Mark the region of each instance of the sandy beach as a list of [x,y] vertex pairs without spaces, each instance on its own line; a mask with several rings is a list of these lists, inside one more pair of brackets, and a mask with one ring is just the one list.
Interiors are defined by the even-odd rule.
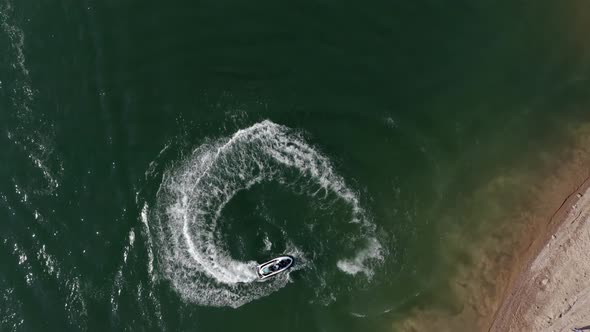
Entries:
[[[566,185],[573,189],[568,195],[564,195],[562,203],[544,223],[539,223],[529,237],[530,242],[520,254],[519,263],[513,265],[510,281],[489,327],[488,331],[571,331],[575,328],[590,328],[590,168],[587,132],[582,130],[579,137],[583,137],[582,141],[568,166],[552,181],[556,189],[569,181]],[[577,180],[577,187],[572,187],[572,182]]]
[[[587,179],[573,195],[567,198],[562,206],[556,213],[544,237],[539,237],[539,241],[531,247],[530,259],[524,269],[520,272],[493,321],[490,331],[570,331],[574,328],[582,328],[590,325],[590,195],[589,182]],[[539,250],[535,250],[539,243],[545,243]]]

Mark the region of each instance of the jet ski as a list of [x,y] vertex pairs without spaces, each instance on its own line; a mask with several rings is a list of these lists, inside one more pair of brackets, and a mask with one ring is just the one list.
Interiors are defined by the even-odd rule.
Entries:
[[260,279],[265,279],[278,274],[285,271],[291,267],[294,262],[294,257],[287,255],[283,255],[285,256],[280,256],[273,259],[267,262],[261,264],[257,266],[257,272]]

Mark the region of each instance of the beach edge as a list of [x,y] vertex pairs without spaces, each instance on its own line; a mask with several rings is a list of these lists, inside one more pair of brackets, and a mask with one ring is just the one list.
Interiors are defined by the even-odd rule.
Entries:
[[590,325],[590,254],[590,194],[590,173],[580,185],[568,196],[531,243],[520,260],[523,264],[514,267],[512,280],[505,293],[487,331],[570,331],[575,327]]

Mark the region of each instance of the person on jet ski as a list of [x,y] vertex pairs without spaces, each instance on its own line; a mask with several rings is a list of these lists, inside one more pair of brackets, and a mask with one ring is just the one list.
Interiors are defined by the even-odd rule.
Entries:
[[287,260],[282,260],[272,266],[274,267],[273,271],[275,271],[286,267],[289,263]]

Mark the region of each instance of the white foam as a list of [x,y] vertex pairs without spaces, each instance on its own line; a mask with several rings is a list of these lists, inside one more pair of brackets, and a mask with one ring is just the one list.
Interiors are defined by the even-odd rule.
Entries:
[[353,258],[340,260],[337,263],[337,267],[342,271],[351,275],[355,275],[359,273],[363,273],[370,279],[373,275],[373,270],[366,263],[373,261],[379,261],[383,260],[383,255],[382,248],[379,242],[375,238],[370,238],[368,246],[360,250]]
[[384,120],[386,125],[391,128],[398,128],[399,126],[398,121],[391,117],[386,117]]
[[122,262],[115,276],[113,288],[110,299],[111,304],[113,312],[119,310],[119,299],[121,295],[123,288],[125,285],[124,275],[124,271],[127,266],[127,262],[129,255],[133,249],[135,241],[135,232],[132,227],[128,235],[128,243],[125,247],[123,253],[123,257]]
[[[333,170],[328,159],[303,141],[301,137],[288,128],[266,120],[236,132],[232,137],[204,144],[195,149],[191,155],[174,167],[164,172],[162,182],[158,191],[154,213],[142,218],[147,228],[149,218],[157,240],[156,247],[163,274],[184,299],[203,305],[236,307],[271,293],[287,284],[289,275],[282,275],[267,282],[257,282],[256,261],[239,261],[230,256],[226,245],[215,230],[225,205],[238,193],[260,183],[275,181],[289,187],[298,186],[314,187],[312,192],[304,191],[320,200],[331,192],[350,206],[352,216],[349,222],[360,225],[359,233],[369,239],[369,247],[360,250],[358,255],[349,260],[340,261],[350,268],[342,270],[348,272],[361,266],[366,275],[371,275],[369,267],[363,264],[368,260],[378,258],[381,253],[379,243],[374,237],[375,226],[365,217],[357,196]],[[296,171],[305,180],[298,184],[288,180],[288,172]],[[296,254],[299,263],[304,253],[293,244],[286,253]]]
[[149,207],[147,203],[145,203],[142,209],[141,214],[141,220],[145,226],[145,230],[144,234],[146,234],[147,239],[148,267],[148,272],[152,279],[152,280],[156,278],[155,277],[153,273],[153,267],[154,257],[152,249],[152,244],[149,225],[148,220],[148,211]]
[[265,247],[264,250],[266,251],[270,251],[272,248],[272,243],[269,238],[267,233],[263,239]]

